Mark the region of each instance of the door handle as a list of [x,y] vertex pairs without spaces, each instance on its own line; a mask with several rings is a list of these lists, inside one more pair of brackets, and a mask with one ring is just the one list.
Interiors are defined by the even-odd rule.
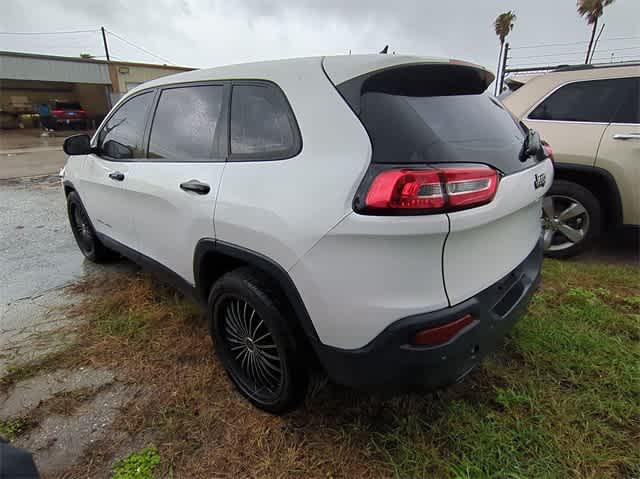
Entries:
[[126,176],[122,173],[117,171],[115,172],[113,172],[108,175],[109,177],[110,178],[117,181],[123,181],[125,177]]
[[205,195],[209,193],[211,189],[209,185],[194,179],[180,184],[180,188],[186,191],[194,192],[201,195]]
[[628,134],[615,134],[614,133],[613,138],[617,140],[631,140],[633,139],[640,140],[640,134],[634,133],[630,133]]

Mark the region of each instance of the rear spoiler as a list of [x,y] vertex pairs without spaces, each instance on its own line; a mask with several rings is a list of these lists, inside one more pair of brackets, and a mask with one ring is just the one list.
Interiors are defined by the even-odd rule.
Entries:
[[402,63],[364,73],[340,83],[333,83],[337,89],[356,114],[360,115],[360,102],[362,94],[369,92],[380,92],[406,96],[443,96],[469,94],[481,94],[488,88],[495,78],[491,72],[477,65],[456,60],[444,62],[416,62]]

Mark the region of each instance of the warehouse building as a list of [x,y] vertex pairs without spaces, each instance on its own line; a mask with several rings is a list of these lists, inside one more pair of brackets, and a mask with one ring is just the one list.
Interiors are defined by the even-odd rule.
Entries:
[[90,126],[99,123],[116,101],[128,91],[144,82],[163,76],[190,70],[190,68],[162,65],[114,61],[108,62],[91,58],[67,57],[0,51],[0,128],[14,128],[21,124],[28,127],[37,122],[37,114],[40,104],[52,105],[57,102],[79,104],[86,113]]

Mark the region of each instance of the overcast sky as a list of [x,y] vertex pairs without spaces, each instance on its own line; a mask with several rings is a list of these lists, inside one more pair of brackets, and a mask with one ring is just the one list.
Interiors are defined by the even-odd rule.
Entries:
[[[482,64],[495,71],[499,44],[491,23],[499,13],[512,9],[518,16],[514,31],[509,39],[513,47],[547,44],[586,42],[590,31],[585,21],[576,14],[575,0],[504,1],[500,0],[433,1],[423,0],[225,0],[2,0],[1,32],[37,32],[96,29],[103,25],[128,40],[179,65],[203,67],[258,60],[303,56],[377,52],[386,44],[399,53],[460,58]],[[595,59],[609,59],[612,52],[618,60],[640,59],[640,0],[618,0],[606,9],[603,20],[606,25]],[[87,52],[97,56],[104,55],[101,38],[96,32],[62,35],[0,35],[0,50],[24,51],[72,56]],[[513,49],[513,64],[536,64],[577,62],[583,59],[586,43],[553,47]],[[109,37],[111,54],[124,60],[154,62],[159,61],[114,37]]]

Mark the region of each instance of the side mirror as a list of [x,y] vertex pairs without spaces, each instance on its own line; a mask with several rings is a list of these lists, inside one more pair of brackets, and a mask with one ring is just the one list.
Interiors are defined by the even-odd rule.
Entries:
[[79,134],[66,138],[63,144],[63,148],[64,152],[68,155],[86,155],[92,153],[92,149],[90,145],[90,139],[89,135],[85,134]]

